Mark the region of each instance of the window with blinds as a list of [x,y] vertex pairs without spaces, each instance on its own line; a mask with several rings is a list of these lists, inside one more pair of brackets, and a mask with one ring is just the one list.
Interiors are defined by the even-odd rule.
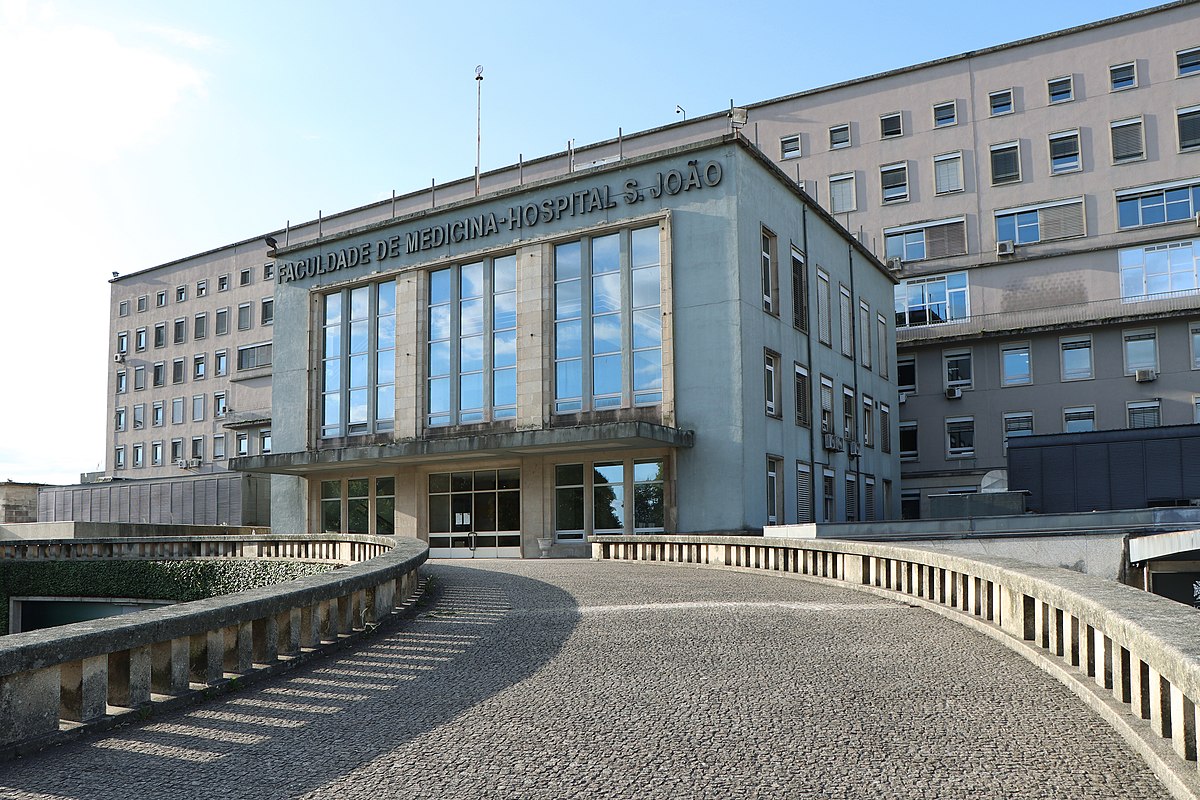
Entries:
[[868,476],[864,478],[864,520],[869,521],[873,521],[877,518],[876,507],[875,481],[873,477]]
[[1057,174],[1078,171],[1081,167],[1079,135],[1077,130],[1050,134],[1049,143],[1051,174]]
[[884,230],[885,252],[887,257],[898,257],[907,262],[966,254],[967,250],[966,241],[965,218],[958,218],[888,229]]
[[1141,428],[1158,427],[1160,423],[1160,405],[1158,401],[1131,402],[1127,406],[1128,428]]
[[935,156],[934,161],[935,193],[940,194],[962,191],[963,187],[962,156],[961,151]]
[[808,333],[808,290],[807,275],[803,258],[797,251],[792,250],[792,289],[793,311],[793,324],[796,329]]
[[854,211],[856,207],[854,176],[852,173],[842,174],[829,177],[829,207],[832,214],[843,213]]
[[1019,142],[1010,142],[991,146],[990,151],[992,178],[992,184],[1000,184],[1021,181],[1020,169]]
[[1200,148],[1200,105],[1177,109],[1177,122],[1180,150],[1186,151]]
[[794,386],[796,417],[796,424],[805,427],[811,427],[811,397],[810,378],[807,368],[795,363],[794,368]]
[[818,333],[820,342],[826,345],[831,345],[832,335],[831,306],[831,300],[829,276],[819,269],[817,273],[818,289],[818,299],[817,303],[818,317]]
[[813,493],[813,486],[811,465],[800,462],[796,464],[797,518],[799,523],[809,523],[814,522]]
[[890,408],[887,404],[880,405],[880,425],[879,440],[881,453],[892,453],[892,443],[890,421]]
[[909,197],[908,187],[907,164],[901,163],[884,166],[880,168],[882,191],[882,199],[884,203],[904,201]]
[[854,321],[851,297],[848,289],[842,285],[840,289],[840,329],[841,351],[843,355],[853,358],[854,354]]
[[995,217],[997,241],[1011,241],[1017,244],[1029,244],[1086,235],[1083,197],[1079,197],[1050,204],[997,211]]
[[845,477],[845,496],[846,510],[845,519],[849,522],[858,520],[858,496],[856,475],[848,474]]
[[833,433],[833,389],[832,380],[822,376],[821,381],[821,433]]
[[1116,121],[1110,123],[1110,132],[1113,163],[1144,159],[1145,153],[1143,119],[1140,117]]

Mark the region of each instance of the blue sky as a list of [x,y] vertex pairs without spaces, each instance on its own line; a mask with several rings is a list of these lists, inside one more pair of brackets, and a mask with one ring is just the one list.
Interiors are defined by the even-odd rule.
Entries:
[[0,392],[0,480],[70,482],[103,464],[110,272],[133,272],[303,220],[471,174],[475,161],[476,64],[484,65],[482,169],[563,150],[569,138],[585,143],[677,121],[676,104],[696,116],[747,103],[1151,7],[1146,1],[1094,0],[1086,4],[1016,1],[968,10],[959,2],[859,3],[847,19],[836,4],[745,2],[563,4],[559,2],[197,2],[0,0],[0,222],[5,262],[0,268],[0,368],[7,391]]

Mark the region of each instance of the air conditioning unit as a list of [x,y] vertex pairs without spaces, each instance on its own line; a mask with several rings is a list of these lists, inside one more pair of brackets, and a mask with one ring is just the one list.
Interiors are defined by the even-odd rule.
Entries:
[[178,459],[174,462],[176,467],[183,469],[186,469],[188,466],[188,462],[183,459]]
[[839,452],[843,449],[844,443],[842,438],[830,433],[823,434],[823,448],[828,451]]
[[904,392],[899,392],[898,397],[898,403],[903,404],[907,402],[908,393]]
[[1196,216],[1197,229],[1198,228],[1200,228],[1200,212],[1198,212]]
[[851,458],[858,458],[861,454],[861,445],[856,441],[850,441],[848,444],[848,456]]
[[201,466],[201,459],[192,459],[188,461],[188,468],[197,468]]
[[1156,380],[1157,376],[1157,372],[1153,369],[1149,368],[1143,368],[1135,370],[1135,381],[1140,383],[1143,382],[1150,382]]
[[962,388],[955,386],[946,389],[945,393],[946,399],[951,400],[960,399],[962,396]]
[[885,262],[886,266],[890,271],[897,272],[901,270],[902,266],[902,259],[899,257],[888,257]]
[[1015,242],[1011,240],[999,240],[996,245],[996,252],[998,256],[1012,256],[1015,252]]
[[113,357],[114,363],[123,363],[127,360],[125,354],[121,353],[116,353]]

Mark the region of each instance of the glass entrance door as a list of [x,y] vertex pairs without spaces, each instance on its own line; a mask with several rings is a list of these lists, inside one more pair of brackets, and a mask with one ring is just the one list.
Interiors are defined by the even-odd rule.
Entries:
[[436,558],[488,558],[521,556],[520,509],[520,469],[512,468],[434,473],[429,475],[428,490],[428,508],[430,556]]

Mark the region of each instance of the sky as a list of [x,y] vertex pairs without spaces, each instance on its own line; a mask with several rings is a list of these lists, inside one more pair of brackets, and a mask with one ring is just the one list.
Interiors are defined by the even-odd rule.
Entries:
[[568,139],[583,144],[678,121],[677,105],[693,117],[836,82],[1090,22],[1155,5],[1131,0],[1054,3],[1014,0],[965,12],[961,2],[859,2],[848,19],[836,3],[706,0],[687,2],[454,2],[175,0],[0,0],[0,464],[0,480],[74,484],[82,472],[104,469],[110,280],[112,274],[137,271],[316,217],[474,174],[476,130],[476,65],[482,65],[482,170],[565,150]]

